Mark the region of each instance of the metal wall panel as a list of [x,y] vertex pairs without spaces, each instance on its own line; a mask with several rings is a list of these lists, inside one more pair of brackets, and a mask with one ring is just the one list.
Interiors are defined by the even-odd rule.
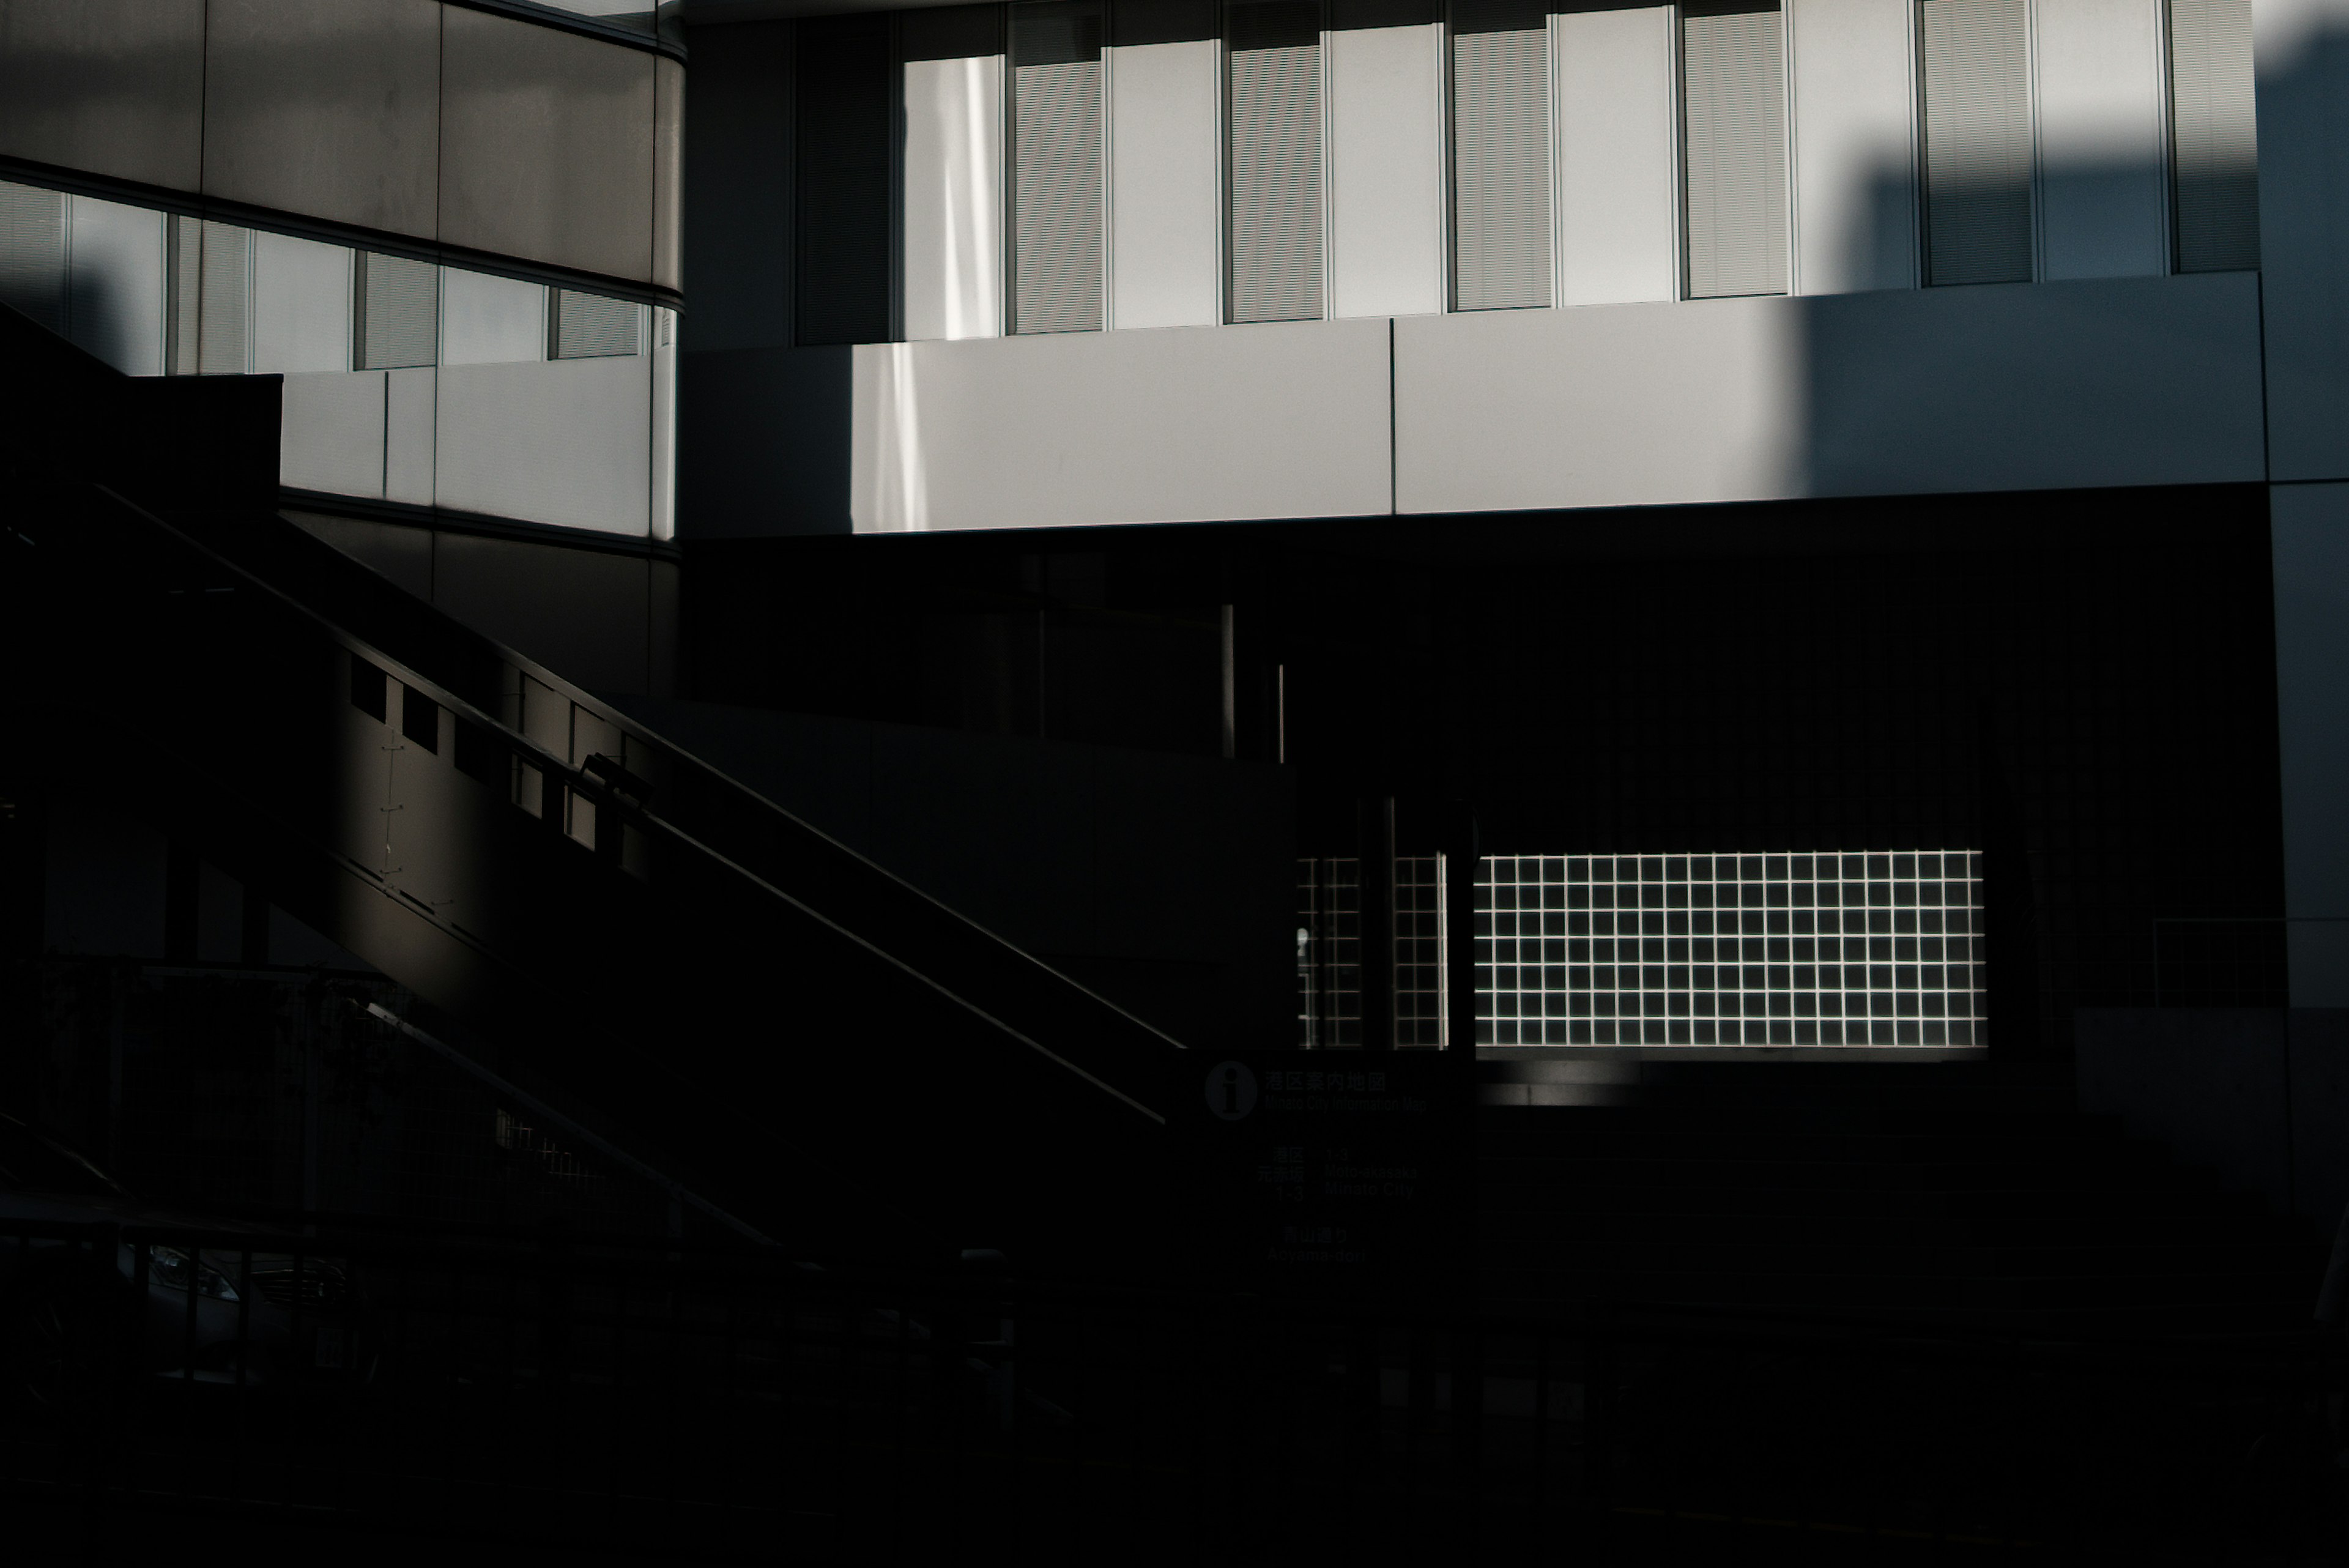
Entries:
[[1113,326],[1123,328],[1209,325],[1219,319],[1218,44],[1210,39],[1113,47],[1105,52],[1109,78],[1111,308]]
[[2349,668],[2349,486],[2333,483],[2276,486],[2270,493],[2276,625],[2278,716],[2286,915],[2303,917],[2287,926],[2291,1003],[2296,1008],[2349,1008],[2349,929],[2336,918],[2349,906],[2349,823],[2339,805],[2349,784],[2349,686],[2341,673]]
[[1679,242],[1674,191],[1677,97],[1672,12],[1663,5],[1562,14],[1555,18],[1557,83],[1559,241],[1561,304],[1573,305],[1669,300],[1678,295]]
[[1002,102],[1003,57],[908,60],[904,68],[905,139],[903,147],[902,210],[905,334],[910,340],[999,336],[1002,329],[1004,283]]
[[347,371],[352,368],[353,254],[348,248],[259,232],[254,236],[254,369],[264,373]]
[[648,528],[651,401],[648,356],[543,363],[444,367],[437,377],[435,499],[442,506],[543,523],[643,536]]
[[1918,280],[1913,48],[1909,6],[1882,0],[1789,0],[1796,266],[1795,292],[1826,294],[1913,286]]
[[1318,5],[1286,0],[1258,0],[1231,8],[1227,85],[1229,113],[1228,317],[1236,323],[1319,318],[1323,313],[1322,110]]
[[1539,4],[1502,5],[1488,2],[1474,6],[1455,3],[1452,57],[1454,306],[1464,310],[1547,306],[1551,299],[1552,234],[1548,32]]
[[892,62],[887,18],[858,16],[804,22],[797,26],[794,65],[795,342],[802,346],[883,341],[891,337],[892,228],[890,196],[893,136]]
[[1778,8],[1725,11],[1683,9],[1682,28],[1689,296],[1713,297],[1783,292],[1787,285],[1786,141],[1783,20]]
[[202,139],[204,0],[0,0],[0,154],[191,192],[200,185]]
[[641,282],[652,281],[656,102],[655,56],[494,15],[448,5],[443,16],[440,239],[449,244]]
[[164,214],[152,211],[77,195],[68,200],[70,239],[68,296],[69,334],[74,342],[127,375],[162,374],[168,282]]
[[694,34],[692,135],[685,143],[683,237],[694,285],[692,317],[684,329],[694,350],[782,346],[791,342],[795,298],[793,23],[736,24]]
[[2168,270],[2167,151],[2168,109],[2162,82],[2163,0],[2038,0],[2033,9],[2044,276],[2050,279],[2158,275]]
[[439,161],[441,5],[429,0],[210,0],[205,44],[203,181],[207,195],[427,239],[434,236]]
[[1331,315],[1344,317],[1414,314],[1443,310],[1445,297],[1444,184],[1442,78],[1444,39],[1440,25],[1334,30],[1329,36]]
[[436,416],[440,371],[432,367],[393,369],[386,373],[384,494],[388,500],[420,505],[432,504],[436,493]]
[[2251,0],[2170,0],[2169,17],[2175,192],[2176,262],[2180,271],[2233,270],[2259,265],[2259,187]]
[[0,301],[61,336],[67,331],[67,199],[63,192],[0,182]]
[[686,108],[686,71],[677,61],[662,57],[656,59],[656,113],[653,178],[653,255],[651,281],[657,286],[675,289],[682,288],[682,209],[683,151]]
[[1102,7],[1086,0],[1052,0],[1011,7],[1009,45],[1012,82],[1012,331],[1024,333],[1095,330],[1103,325]]
[[280,482],[286,486],[339,494],[376,498],[383,494],[385,421],[385,379],[381,372],[289,374],[284,383],[281,422]]
[[2032,184],[2033,157],[2029,54],[2029,0],[1923,0],[1920,10],[1923,53],[1928,280],[1935,285],[2024,281],[2034,275]]

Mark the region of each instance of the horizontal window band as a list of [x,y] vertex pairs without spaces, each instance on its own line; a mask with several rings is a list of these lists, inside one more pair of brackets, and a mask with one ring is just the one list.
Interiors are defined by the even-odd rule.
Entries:
[[682,42],[635,27],[523,0],[444,0],[445,4],[486,14],[502,16],[554,30],[566,32],[671,58],[683,65],[688,62],[688,50]]
[[283,211],[254,206],[0,155],[0,179],[177,215],[196,218],[522,281],[540,283],[683,311],[682,293],[639,281],[547,265],[512,256],[446,244]]
[[601,554],[678,562],[684,556],[677,541],[532,523],[440,507],[280,486],[277,503],[279,510],[380,523],[460,535]]

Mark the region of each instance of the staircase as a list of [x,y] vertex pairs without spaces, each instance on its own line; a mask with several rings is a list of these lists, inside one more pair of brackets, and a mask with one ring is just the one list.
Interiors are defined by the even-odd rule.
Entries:
[[1536,1314],[1558,1302],[1591,1298],[1709,1308],[1866,1315],[2072,1334],[2257,1335],[2306,1327],[2324,1262],[2317,1239],[2099,1118],[2077,1113],[2068,1076],[2004,1073],[1985,1063],[1624,1062],[1588,1060],[1480,1062],[1480,1231],[1483,1300],[1497,1312]]

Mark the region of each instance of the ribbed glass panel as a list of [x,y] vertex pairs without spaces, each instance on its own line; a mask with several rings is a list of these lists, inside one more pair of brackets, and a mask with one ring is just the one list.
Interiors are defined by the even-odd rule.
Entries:
[[205,374],[243,374],[251,369],[253,236],[249,230],[205,220],[202,232],[199,373]]
[[439,268],[430,263],[362,252],[358,267],[357,368],[367,369],[429,366],[436,361]]
[[1102,67],[1096,58],[1019,66],[1014,72],[1014,331],[1022,334],[1092,330],[1102,327]]
[[201,337],[201,306],[202,223],[188,216],[172,216],[169,232],[170,315],[167,326],[167,374],[194,374],[198,367],[198,351]]
[[2028,53],[2029,0],[1924,0],[1921,8],[1924,61],[1928,279],[1937,285],[2028,281],[2033,274],[2032,164],[2033,150]]
[[2250,0],[2171,0],[2169,11],[2174,128],[2178,266],[2183,272],[2253,269],[2259,265],[2257,157]]
[[554,290],[554,358],[564,359],[631,356],[638,353],[640,307],[632,302],[562,289]]
[[1319,48],[1318,43],[1233,51],[1230,57],[1230,319],[1237,323],[1319,318],[1323,313]]
[[0,300],[53,332],[65,333],[67,198],[63,193],[0,182]]
[[1689,295],[1694,298],[1783,293],[1787,286],[1786,143],[1785,89],[1781,13],[1776,8],[1683,16]]
[[1547,31],[1541,27],[1457,35],[1453,41],[1454,150],[1454,304],[1460,310],[1544,306],[1551,303],[1551,221]]

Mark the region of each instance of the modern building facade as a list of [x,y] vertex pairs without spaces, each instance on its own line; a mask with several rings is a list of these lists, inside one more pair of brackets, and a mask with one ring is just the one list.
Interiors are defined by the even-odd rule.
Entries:
[[2080,1012],[2220,1003],[2305,1020],[2349,1003],[2349,846],[2331,804],[2349,773],[2343,528],[2349,528],[2349,309],[2338,16],[2316,0],[1845,0],[1541,7],[1501,0],[1054,0],[907,9],[700,0],[642,14],[501,0],[202,0],[60,7],[0,4],[0,298],[131,376],[282,375],[281,510],[401,586],[596,694],[1174,1034],[1248,1047],[2070,1054]]

